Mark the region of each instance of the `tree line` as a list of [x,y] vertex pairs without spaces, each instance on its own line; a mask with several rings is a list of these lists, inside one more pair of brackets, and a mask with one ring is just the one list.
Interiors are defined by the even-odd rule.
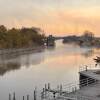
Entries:
[[43,39],[44,41],[45,35],[42,33],[40,32],[42,32],[41,29],[32,27],[33,28],[27,28],[15,29],[17,28],[7,29],[4,25],[0,25],[0,49],[15,48],[23,48],[23,47],[25,48],[35,46],[40,46],[44,44]]

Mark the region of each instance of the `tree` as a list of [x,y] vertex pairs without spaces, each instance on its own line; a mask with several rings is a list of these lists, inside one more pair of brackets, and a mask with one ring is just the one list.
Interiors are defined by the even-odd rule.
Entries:
[[3,25],[0,25],[0,33],[6,33],[7,32],[7,28]]
[[94,36],[93,32],[86,30],[83,35],[83,36],[85,39],[90,41],[93,40]]
[[45,35],[40,33],[39,31],[41,31],[37,28],[26,28],[18,29],[14,28],[10,29],[7,30],[5,26],[1,25],[0,28],[0,48],[17,48],[28,47],[32,46],[30,47],[38,45],[42,45],[45,43],[43,41],[45,37]]

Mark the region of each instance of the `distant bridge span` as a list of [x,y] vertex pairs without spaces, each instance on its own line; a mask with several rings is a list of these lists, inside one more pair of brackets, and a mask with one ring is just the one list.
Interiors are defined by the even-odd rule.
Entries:
[[45,42],[47,46],[55,46],[55,41],[58,40],[62,40],[68,37],[63,37],[50,35],[46,38]]

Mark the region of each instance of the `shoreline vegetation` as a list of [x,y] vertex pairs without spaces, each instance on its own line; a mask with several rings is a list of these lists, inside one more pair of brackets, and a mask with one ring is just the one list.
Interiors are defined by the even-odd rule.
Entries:
[[[0,55],[5,54],[9,54],[13,53],[14,55],[14,53],[23,52],[24,54],[28,52],[37,52],[41,51],[45,48],[45,44],[44,44],[46,40],[47,37],[45,35],[43,31],[39,28],[34,27],[30,28],[25,28],[25,27],[18,29],[14,28],[8,29],[3,25],[0,25]],[[63,37],[63,39],[62,37],[64,45],[66,43],[70,44],[71,43],[77,45],[81,47],[96,47],[100,48],[100,39],[99,37],[95,37],[93,32],[88,31],[86,31],[82,34],[84,35],[78,36],[75,35]],[[51,37],[49,43],[51,43],[53,41]],[[56,39],[56,37],[53,38]]]
[[75,35],[64,37],[63,42],[64,44],[69,43],[70,44],[71,43],[77,45],[81,47],[93,47],[100,48],[100,37],[95,37],[93,33],[89,31],[86,31],[82,34],[84,35],[78,36]]
[[7,50],[5,49],[9,50],[18,49],[24,48],[24,49],[28,48],[32,48],[36,47],[34,48],[40,47],[44,45],[44,41],[45,37],[44,32],[39,28],[31,27],[33,28],[24,28],[26,27],[19,29],[14,28],[10,29],[7,29],[4,25],[0,25],[0,50],[5,50],[3,49]]

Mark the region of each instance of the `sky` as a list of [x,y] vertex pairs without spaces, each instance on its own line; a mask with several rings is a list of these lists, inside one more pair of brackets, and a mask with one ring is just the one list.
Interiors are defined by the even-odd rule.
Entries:
[[71,35],[75,34],[76,35],[80,35],[86,30],[92,31],[96,36],[100,36],[100,28],[99,30],[100,24],[100,0],[0,0],[0,24],[3,25],[4,25],[8,28],[17,27],[15,28],[28,27],[38,27],[45,31],[46,34],[51,34],[60,36],[65,35]]

